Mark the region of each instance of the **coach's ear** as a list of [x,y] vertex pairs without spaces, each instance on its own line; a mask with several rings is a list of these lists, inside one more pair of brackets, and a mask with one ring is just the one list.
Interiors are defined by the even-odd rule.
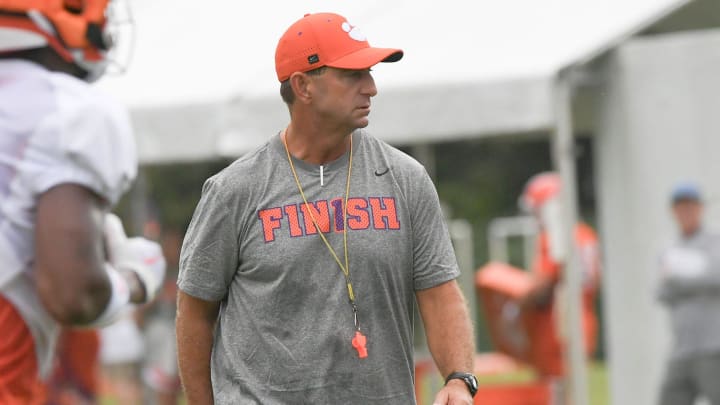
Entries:
[[301,72],[295,72],[290,76],[289,81],[296,98],[296,100],[304,104],[308,104],[311,102],[314,89],[313,81],[311,76],[305,73]]

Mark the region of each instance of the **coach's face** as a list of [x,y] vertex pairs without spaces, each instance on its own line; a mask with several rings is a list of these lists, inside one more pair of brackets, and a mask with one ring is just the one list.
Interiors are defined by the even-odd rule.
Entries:
[[313,106],[316,112],[326,124],[341,127],[346,127],[350,130],[366,127],[369,123],[369,118],[371,103],[371,98],[377,94],[375,83],[369,69],[355,70],[328,68],[326,72],[313,78],[314,83]]

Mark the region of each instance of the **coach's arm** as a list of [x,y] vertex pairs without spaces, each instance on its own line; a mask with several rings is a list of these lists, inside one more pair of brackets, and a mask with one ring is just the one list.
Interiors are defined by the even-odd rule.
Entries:
[[[438,368],[444,379],[453,372],[473,372],[475,350],[472,327],[466,302],[455,280],[431,288],[417,291],[416,295],[426,334],[429,349]],[[436,396],[434,403],[439,405],[452,404],[472,404],[472,398],[464,382],[460,380],[453,379]]]
[[179,370],[188,404],[199,405],[210,405],[214,403],[213,396],[210,366],[213,343],[213,333],[219,309],[220,302],[205,301],[178,290],[176,326]]

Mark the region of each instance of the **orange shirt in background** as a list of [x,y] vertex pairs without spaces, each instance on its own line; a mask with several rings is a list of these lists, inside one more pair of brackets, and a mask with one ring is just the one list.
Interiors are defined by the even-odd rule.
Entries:
[[[575,229],[575,247],[579,255],[583,282],[582,312],[583,330],[585,342],[585,350],[588,358],[594,353],[597,343],[598,324],[595,309],[595,298],[599,288],[600,274],[600,266],[599,243],[595,232],[591,227],[583,223],[579,223]],[[560,376],[564,374],[563,347],[561,339],[557,332],[557,316],[553,299],[546,307],[535,309],[536,315],[533,322],[540,326],[530,328],[530,339],[534,341],[533,359],[532,363],[536,365],[540,374],[548,376]],[[554,260],[550,254],[549,238],[546,232],[542,232],[538,239],[537,248],[532,270],[535,274],[550,279],[555,285],[560,281],[562,270],[562,265]]]

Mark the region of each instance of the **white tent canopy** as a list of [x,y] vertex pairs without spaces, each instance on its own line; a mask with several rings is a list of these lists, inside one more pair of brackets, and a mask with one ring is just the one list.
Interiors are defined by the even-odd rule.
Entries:
[[468,2],[451,0],[440,3],[423,0],[345,2],[317,1],[310,4],[293,1],[248,4],[226,0],[159,0],[149,1],[129,0],[135,16],[137,37],[132,65],[126,75],[105,78],[98,84],[130,106],[139,139],[141,158],[144,162],[162,162],[238,155],[257,145],[285,126],[289,117],[279,95],[274,69],[274,47],[285,28],[306,12],[335,11],[347,17],[364,31],[373,45],[403,48],[406,57],[397,64],[382,64],[374,70],[379,90],[371,116],[371,131],[383,139],[400,144],[505,133],[518,133],[545,130],[553,126],[552,83],[557,70],[592,56],[682,4],[684,0],[549,0],[541,2],[518,0]]

